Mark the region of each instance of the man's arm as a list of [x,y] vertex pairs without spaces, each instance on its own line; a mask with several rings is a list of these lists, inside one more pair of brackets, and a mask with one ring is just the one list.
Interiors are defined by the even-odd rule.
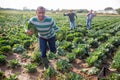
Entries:
[[33,35],[33,32],[31,30],[27,30],[26,33],[29,35]]
[[29,35],[33,35],[36,31],[34,25],[29,21],[31,20],[27,21],[25,27],[26,27],[25,32]]
[[65,13],[62,15],[67,16],[68,16],[68,13]]
[[60,30],[56,25],[55,21],[52,19],[52,27],[56,33],[57,32]]
[[87,16],[91,15],[89,14],[91,13],[87,13]]
[[27,34],[29,35],[33,35],[34,33],[34,27],[32,23],[30,21],[28,24]]
[[74,13],[76,17],[77,19],[77,17],[76,13]]
[[96,15],[96,13],[93,13],[94,18]]

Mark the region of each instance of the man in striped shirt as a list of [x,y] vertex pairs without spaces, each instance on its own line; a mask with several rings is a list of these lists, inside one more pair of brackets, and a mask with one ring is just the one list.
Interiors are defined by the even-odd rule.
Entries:
[[55,44],[56,38],[55,34],[58,30],[59,32],[59,29],[56,25],[53,19],[52,18],[45,15],[45,8],[41,6],[37,8],[36,13],[37,16],[33,17],[29,20],[29,24],[27,25],[34,25],[32,26],[28,26],[27,34],[30,35],[31,35],[37,32],[38,34],[39,39],[40,51],[41,49],[43,63],[45,68],[48,68],[49,67],[48,62],[47,56],[46,55],[47,43],[48,41],[49,47],[51,52],[56,53],[56,48]]

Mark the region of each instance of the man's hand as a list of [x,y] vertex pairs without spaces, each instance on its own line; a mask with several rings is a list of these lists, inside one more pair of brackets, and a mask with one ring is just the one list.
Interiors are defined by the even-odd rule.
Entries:
[[27,30],[27,34],[29,35],[33,35],[33,34],[32,30]]

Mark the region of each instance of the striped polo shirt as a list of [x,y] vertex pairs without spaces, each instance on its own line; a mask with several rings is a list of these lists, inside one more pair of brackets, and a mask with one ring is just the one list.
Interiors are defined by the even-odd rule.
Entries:
[[[32,28],[33,26],[38,33],[38,37],[39,36],[45,39],[48,39],[54,36],[55,36],[55,32],[59,31],[59,29],[56,25],[54,21],[51,17],[45,16],[44,20],[39,20],[37,16],[34,17],[33,17],[29,20],[29,24],[32,24],[33,25]],[[28,26],[28,31],[31,27]]]

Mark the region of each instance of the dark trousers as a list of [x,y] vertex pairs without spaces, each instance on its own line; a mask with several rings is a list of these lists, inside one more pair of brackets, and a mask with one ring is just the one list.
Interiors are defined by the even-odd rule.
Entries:
[[55,46],[56,37],[55,36],[49,39],[46,39],[39,37],[39,40],[40,50],[42,54],[42,58],[45,58],[46,56],[47,47],[47,43],[48,41],[49,48],[51,52],[56,53],[56,44]]

